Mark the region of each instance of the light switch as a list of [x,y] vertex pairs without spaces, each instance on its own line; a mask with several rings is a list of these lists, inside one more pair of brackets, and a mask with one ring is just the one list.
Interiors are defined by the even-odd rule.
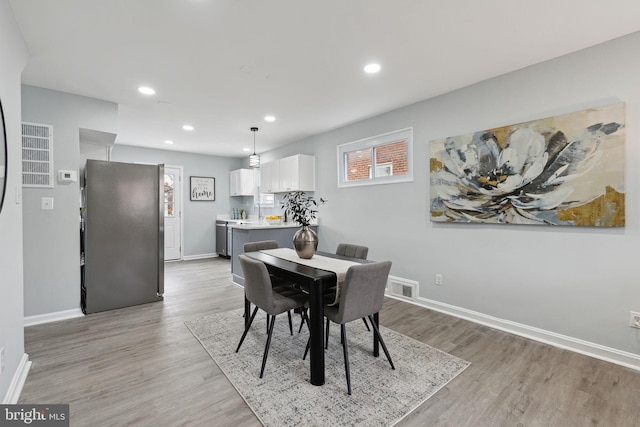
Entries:
[[53,210],[54,208],[54,199],[50,197],[42,197],[41,200],[41,209],[44,210]]

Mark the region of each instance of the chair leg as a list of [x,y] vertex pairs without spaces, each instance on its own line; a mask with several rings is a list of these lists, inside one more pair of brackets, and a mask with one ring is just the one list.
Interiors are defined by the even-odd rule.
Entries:
[[348,395],[351,395],[351,391],[350,370],[348,352],[348,346],[346,332],[346,326],[343,324],[341,324],[341,337],[343,348],[344,357],[345,365],[345,370],[348,389]]
[[330,328],[330,322],[328,318],[326,320],[325,343],[325,349],[328,349],[328,345]]
[[395,367],[393,363],[390,355],[385,344],[383,339],[382,338],[378,328],[373,320],[372,315],[368,315],[369,319],[374,329],[374,332],[377,336],[379,341],[390,364],[392,369],[395,370]]
[[244,311],[243,315],[245,326],[248,325],[251,309],[251,304],[247,298],[245,293],[244,302]]
[[260,378],[264,377],[263,376],[270,345],[271,340],[275,322],[276,316],[274,315],[275,316],[271,316],[271,319],[270,324],[268,328],[268,335],[264,353],[263,358],[260,374]]
[[292,320],[291,311],[289,311],[287,312],[289,325],[290,331],[290,335],[294,335],[293,334]]
[[363,321],[368,331],[372,331],[371,330],[368,325],[368,321],[367,323],[366,318],[362,318]]
[[242,344],[255,317],[257,313],[258,309],[258,307],[256,306],[248,322],[245,327],[245,329],[236,350],[236,354],[238,352]]
[[303,360],[306,360],[306,357],[309,351],[310,347],[310,338],[308,338],[308,339],[305,350],[303,357]]
[[304,324],[306,323],[308,331],[310,332],[309,319],[305,309],[301,314],[302,318],[302,322],[300,323]]
[[298,333],[301,333],[304,323],[305,325],[306,309],[304,308],[302,308],[300,312],[301,316],[301,322],[299,328]]
[[[309,347],[311,347],[311,336],[308,337],[310,338],[307,338],[307,345],[304,350],[304,356],[302,356],[302,360],[305,360],[307,357],[308,352],[309,354]],[[309,325],[309,318],[306,311],[302,312],[305,323],[306,321],[307,323],[307,329],[309,330],[309,334],[310,336],[311,334],[311,328]]]

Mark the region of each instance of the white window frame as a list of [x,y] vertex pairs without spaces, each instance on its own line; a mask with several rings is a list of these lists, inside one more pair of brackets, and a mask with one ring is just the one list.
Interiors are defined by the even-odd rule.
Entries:
[[[338,187],[350,187],[405,182],[409,182],[413,181],[413,128],[411,127],[374,136],[356,141],[343,144],[337,146],[338,176]],[[370,178],[361,180],[351,181],[347,181],[347,170],[346,157],[347,153],[371,148],[373,153],[372,166],[376,166],[375,152],[375,148],[403,140],[407,142],[407,173],[403,175],[383,176],[371,176],[371,171],[376,167],[370,167]]]
[[[376,163],[375,170],[376,168],[376,176],[393,176],[393,163],[391,162],[387,162],[383,163]],[[385,175],[378,175],[378,171],[385,170],[385,169],[390,171],[391,172]]]

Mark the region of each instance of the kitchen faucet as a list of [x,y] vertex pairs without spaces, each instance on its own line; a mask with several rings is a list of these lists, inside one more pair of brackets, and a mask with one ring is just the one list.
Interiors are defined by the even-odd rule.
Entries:
[[[254,194],[254,210],[255,212],[255,207],[257,207],[258,213],[258,223],[261,223],[263,218],[262,217],[261,213],[260,186],[257,186]],[[258,203],[255,203],[256,199]],[[256,196],[257,193],[257,198]]]
[[257,207],[258,213],[258,222],[261,223],[262,221],[261,210],[261,206],[259,202],[253,206]]

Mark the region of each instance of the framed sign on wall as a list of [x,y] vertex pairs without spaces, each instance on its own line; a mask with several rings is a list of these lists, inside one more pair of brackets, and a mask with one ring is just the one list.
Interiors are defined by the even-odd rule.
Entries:
[[190,201],[215,201],[215,178],[211,177],[206,177],[190,176]]

